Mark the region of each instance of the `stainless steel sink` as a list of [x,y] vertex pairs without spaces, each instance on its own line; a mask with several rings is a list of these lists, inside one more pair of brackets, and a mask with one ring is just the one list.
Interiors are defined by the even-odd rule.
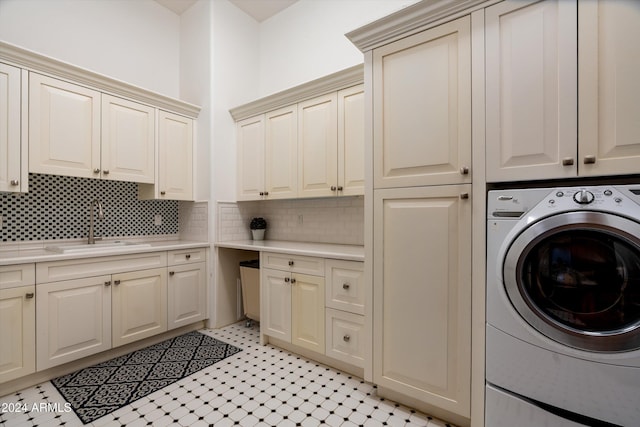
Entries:
[[151,245],[147,243],[141,243],[126,241],[107,241],[103,242],[97,242],[94,244],[78,244],[66,245],[64,244],[52,246],[46,246],[45,249],[49,251],[60,253],[84,253],[95,252],[118,251],[141,248],[148,247]]

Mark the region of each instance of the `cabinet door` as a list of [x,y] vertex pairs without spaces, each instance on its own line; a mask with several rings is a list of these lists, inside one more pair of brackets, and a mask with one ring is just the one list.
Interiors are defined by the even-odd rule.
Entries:
[[314,351],[323,354],[325,353],[325,308],[324,304],[325,298],[324,277],[306,275],[294,273],[291,277],[291,284],[292,288],[291,299],[291,343]]
[[338,190],[340,195],[364,195],[364,190],[364,117],[364,85],[358,85],[338,92]]
[[337,137],[337,94],[333,93],[302,102],[298,104],[298,197],[320,197],[337,195],[338,156]]
[[290,273],[266,268],[261,268],[261,284],[260,288],[261,296],[261,307],[260,311],[261,325],[261,333],[277,338],[287,342],[291,342],[291,292]]
[[100,178],[100,93],[87,88],[36,74],[30,72],[29,79],[29,172],[92,178]]
[[158,131],[159,165],[158,175],[159,199],[184,200],[193,200],[193,120],[179,115],[159,110],[158,115]]
[[7,289],[0,289],[0,343],[0,383],[7,381],[35,372],[35,333],[36,329],[35,320],[36,316],[35,309],[35,285]]
[[374,383],[469,419],[470,412],[471,296],[471,201],[460,196],[471,191],[471,185],[443,186],[377,190],[374,195],[374,238],[373,242],[374,312]]
[[640,68],[640,8],[637,1],[629,0],[609,1],[591,0],[580,2],[578,11],[579,75],[579,121],[578,170],[580,175],[601,175],[636,174],[640,172],[640,96],[640,87],[638,80]]
[[577,9],[575,0],[517,1],[508,0],[486,9],[486,171],[487,181],[503,181],[569,177],[576,176],[577,103]]
[[374,188],[384,188],[471,182],[470,174],[460,174],[461,168],[469,168],[471,159],[471,90],[470,19],[466,16],[373,50],[373,116]]
[[102,94],[102,120],[101,177],[109,179],[145,183],[155,183],[155,108],[108,95]]
[[112,314],[113,322],[112,341],[114,347],[135,341],[167,331],[167,283],[166,268],[154,269],[117,274],[113,274]]
[[176,266],[172,266],[168,268],[169,275],[168,280],[168,328],[169,330],[182,326],[188,325],[206,318],[206,289],[205,274],[206,272],[205,263],[195,263]]
[[240,121],[236,124],[237,134],[237,200],[260,200],[265,190],[264,173],[265,167],[265,142],[264,115],[261,115]]
[[0,152],[2,156],[0,160],[0,192],[13,192],[22,191],[23,180],[21,155],[22,151],[21,126],[21,69],[0,63],[0,130]]
[[37,286],[36,303],[38,310],[36,321],[37,353],[37,369],[42,370],[107,350],[111,348],[111,276],[99,276],[95,277],[42,284]]
[[297,161],[297,143],[298,139],[297,132],[297,105],[270,112],[265,115],[265,177],[266,195],[269,199],[290,198],[297,198]]

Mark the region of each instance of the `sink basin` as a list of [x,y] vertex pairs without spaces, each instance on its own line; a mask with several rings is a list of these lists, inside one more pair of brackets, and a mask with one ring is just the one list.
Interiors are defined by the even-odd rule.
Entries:
[[125,241],[107,241],[103,242],[97,242],[91,245],[87,244],[64,245],[54,246],[46,246],[45,249],[49,251],[60,253],[84,253],[91,252],[118,251],[129,249],[136,249],[150,246],[150,244]]

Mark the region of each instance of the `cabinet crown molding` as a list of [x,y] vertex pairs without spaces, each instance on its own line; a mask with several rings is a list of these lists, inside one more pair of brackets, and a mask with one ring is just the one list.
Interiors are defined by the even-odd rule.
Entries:
[[357,85],[363,83],[364,79],[364,67],[362,63],[351,67],[279,92],[233,108],[229,111],[234,120],[237,121],[270,111],[334,91]]
[[462,12],[469,13],[474,10],[480,5],[485,5],[493,2],[489,0],[424,0],[389,15],[365,25],[344,35],[363,53],[406,36],[446,18],[454,18]]
[[197,118],[200,111],[199,106],[159,94],[95,72],[20,47],[12,44],[0,41],[0,61],[5,61],[16,66],[53,77],[71,81],[78,84],[83,85],[126,98],[193,118]]

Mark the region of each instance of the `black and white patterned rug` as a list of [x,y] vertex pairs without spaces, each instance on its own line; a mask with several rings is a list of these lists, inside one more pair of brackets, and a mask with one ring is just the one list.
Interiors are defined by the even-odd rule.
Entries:
[[51,381],[82,421],[87,424],[168,385],[241,351],[240,349],[199,332],[195,331],[159,343],[155,345],[110,360],[55,379]]

